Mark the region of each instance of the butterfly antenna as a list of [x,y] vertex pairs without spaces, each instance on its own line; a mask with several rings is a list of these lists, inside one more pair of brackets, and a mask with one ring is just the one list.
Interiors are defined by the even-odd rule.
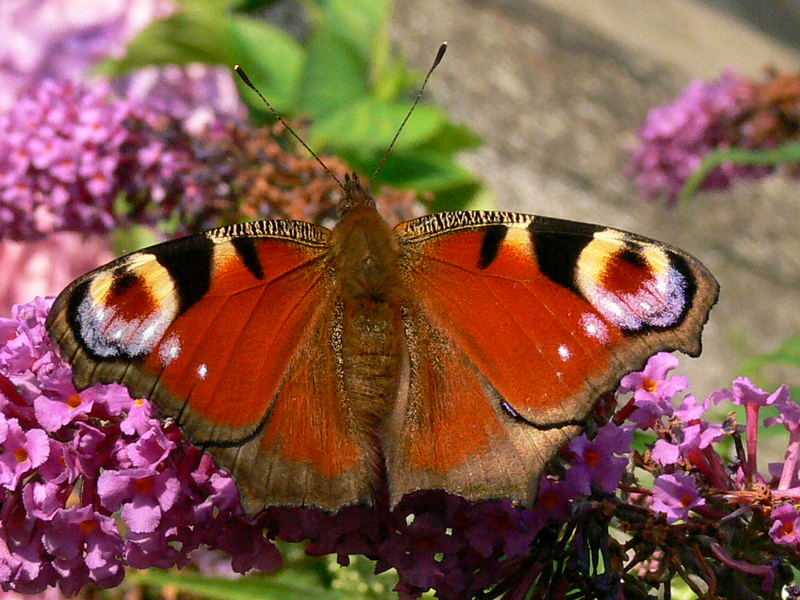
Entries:
[[416,97],[413,103],[394,136],[378,165],[372,175],[371,179],[374,180],[383,168],[387,159],[391,152],[399,136],[422,96],[427,83],[432,73],[442,60],[447,49],[447,42],[443,42],[438,49],[436,56],[423,81]]
[[274,108],[264,95],[251,81],[241,66],[237,64],[234,66],[234,70],[240,78],[250,89],[254,91],[268,108],[272,114],[290,133],[314,158],[337,183],[342,189],[346,191],[345,186],[337,176],[322,160],[282,117],[278,111]]

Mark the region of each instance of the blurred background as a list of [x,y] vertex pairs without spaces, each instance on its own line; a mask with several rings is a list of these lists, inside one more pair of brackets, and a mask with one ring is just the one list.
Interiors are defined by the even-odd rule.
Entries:
[[427,64],[438,39],[450,41],[448,57],[431,82],[431,95],[456,119],[467,123],[482,136],[483,146],[463,158],[480,175],[501,208],[605,224],[647,235],[679,246],[701,259],[720,280],[721,294],[704,334],[704,352],[700,359],[681,358],[700,396],[730,380],[748,357],[777,348],[788,335],[800,331],[800,239],[797,235],[797,181],[778,175],[752,181],[740,181],[728,190],[702,193],[689,204],[670,209],[661,202],[644,202],[626,168],[637,132],[650,108],[671,101],[693,78],[716,78],[728,68],[752,77],[762,77],[767,67],[796,71],[799,57],[795,49],[733,13],[734,4],[761,22],[786,25],[792,19],[794,3],[729,3],[731,7],[684,1],[666,3],[650,2],[511,0],[464,2],[441,0],[399,1],[391,27],[396,41],[419,67]]
[[[796,168],[754,171],[676,203],[676,191],[643,189],[631,156],[645,144],[644,131],[710,130],[711,101],[702,94],[689,110],[664,113],[660,122],[644,126],[652,109],[683,97],[688,86],[725,80],[765,82],[780,72],[797,76],[800,52],[800,2],[609,0],[328,0],[194,0],[0,0],[0,231],[0,290],[6,315],[12,303],[56,293],[74,277],[113,256],[169,236],[247,218],[286,216],[330,223],[335,185],[283,137],[279,146],[254,135],[252,126],[275,122],[257,98],[232,77],[230,66],[239,62],[277,109],[299,128],[313,148],[328,155],[333,171],[373,172],[442,41],[450,43],[447,55],[432,77],[424,99],[375,184],[394,218],[408,218],[426,209],[497,208],[602,224],[652,237],[685,249],[705,263],[721,283],[721,295],[703,335],[704,351],[698,359],[683,358],[679,371],[690,376],[692,391],[702,398],[747,371],[766,389],[800,381],[800,253]],[[52,79],[103,83],[128,104],[114,107],[127,142],[110,152],[104,144],[119,134],[99,118],[94,151],[108,163],[107,172],[81,173],[81,210],[66,211],[53,190],[58,182],[33,179],[23,187],[9,177],[16,155],[46,156],[47,145],[25,133],[47,124],[40,98]],[[800,83],[791,78],[782,115],[797,120],[792,136],[800,132]],[[57,91],[67,104],[76,94],[60,83]],[[48,105],[47,114],[66,122],[65,111]],[[96,97],[88,108],[107,114]],[[139,137],[131,137],[130,120],[137,122]],[[60,234],[82,236],[54,242]]]

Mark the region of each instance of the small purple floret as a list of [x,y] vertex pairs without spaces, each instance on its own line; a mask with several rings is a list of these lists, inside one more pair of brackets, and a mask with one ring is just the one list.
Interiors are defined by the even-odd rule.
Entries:
[[679,473],[660,475],[653,484],[653,509],[658,512],[665,513],[668,523],[686,519],[691,509],[703,505],[707,502],[700,494],[696,482],[692,476]]

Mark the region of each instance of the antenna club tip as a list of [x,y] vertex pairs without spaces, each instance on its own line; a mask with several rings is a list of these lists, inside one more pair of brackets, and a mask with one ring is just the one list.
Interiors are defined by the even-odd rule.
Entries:
[[437,52],[432,68],[436,68],[443,58],[449,44],[445,41],[440,46]]
[[256,90],[254,84],[253,84],[244,70],[240,65],[236,64],[234,67],[234,71],[246,85],[252,89]]

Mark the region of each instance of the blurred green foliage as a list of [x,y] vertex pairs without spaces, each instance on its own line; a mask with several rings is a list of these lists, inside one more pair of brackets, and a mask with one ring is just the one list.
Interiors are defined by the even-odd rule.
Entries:
[[[189,599],[202,598],[232,600],[256,598],[266,600],[390,600],[398,598],[393,589],[397,582],[396,572],[391,570],[375,575],[375,562],[362,556],[352,556],[347,568],[339,566],[334,555],[318,557],[307,556],[304,552],[304,545],[278,542],[285,565],[275,573],[256,573],[241,577],[207,576],[194,571],[172,569],[168,570],[152,569],[139,571],[129,570],[124,586],[111,592],[110,598],[119,597],[118,592],[123,589],[131,590],[131,586],[144,586],[148,591],[147,598],[174,596],[175,592],[181,592],[181,597]],[[434,597],[430,592],[421,597],[426,599]]]
[[[200,62],[230,66],[239,64],[285,119],[310,118],[306,141],[318,152],[330,152],[344,160],[353,170],[370,177],[408,109],[423,77],[392,50],[387,31],[392,5],[390,0],[308,0],[301,5],[309,34],[302,42],[251,12],[263,10],[270,3],[263,0],[181,0],[179,12],[150,25],[131,42],[124,57],[105,61],[99,71],[112,76],[146,65]],[[421,104],[408,122],[382,172],[372,183],[375,188],[385,184],[433,194],[433,210],[464,208],[481,188],[476,176],[455,160],[456,152],[478,145],[478,137],[465,126],[451,122],[440,108],[429,104]],[[256,122],[271,117],[257,96],[241,84],[239,89]],[[438,41],[431,43],[431,60]]]
[[[744,374],[756,379],[763,379],[765,372],[769,367],[778,365],[787,366],[795,369],[800,373],[800,335],[795,334],[789,337],[781,343],[781,345],[772,351],[754,356],[747,360],[741,369]],[[791,388],[792,397],[796,399],[800,399],[800,387],[793,385]]]

